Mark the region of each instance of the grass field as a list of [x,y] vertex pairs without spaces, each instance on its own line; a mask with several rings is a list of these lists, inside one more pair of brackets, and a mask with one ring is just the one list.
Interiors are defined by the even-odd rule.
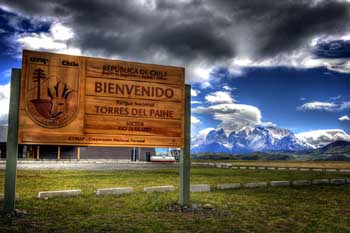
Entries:
[[[0,232],[7,232],[350,232],[350,185],[336,186],[328,186],[292,187],[245,189],[221,191],[215,189],[211,192],[191,194],[192,203],[204,204],[208,203],[214,206],[215,210],[208,212],[192,212],[180,213],[168,211],[168,205],[178,200],[178,192],[168,193],[157,193],[147,194],[142,192],[143,187],[159,185],[174,185],[178,187],[178,172],[175,168],[166,170],[139,171],[18,171],[18,179],[17,192],[21,198],[16,207],[28,212],[22,217],[12,218],[2,215],[0,219]],[[197,184],[206,183],[214,186],[219,183],[264,181],[330,178],[350,178],[350,174],[311,172],[269,171],[237,170],[209,168],[192,168],[191,173],[191,184]],[[80,197],[64,198],[54,198],[47,200],[36,199],[37,191],[64,189],[81,189],[83,193]],[[97,197],[94,192],[97,188],[122,187],[130,186],[135,188],[135,193],[129,195]],[[3,192],[4,171],[0,171],[0,192]]]
[[281,167],[286,167],[319,168],[341,169],[350,169],[350,162],[332,161],[326,161],[328,162],[320,161],[248,161],[238,160],[240,161],[234,160],[210,160],[212,161],[206,160],[193,160],[193,162],[200,162],[198,163],[205,162],[226,163],[230,163],[237,166],[260,166]]

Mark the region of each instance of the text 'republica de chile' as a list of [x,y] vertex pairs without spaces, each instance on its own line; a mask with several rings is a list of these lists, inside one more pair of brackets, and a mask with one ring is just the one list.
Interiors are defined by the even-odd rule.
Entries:
[[[95,93],[114,94],[120,97],[135,96],[146,97],[152,97],[165,98],[171,100],[174,96],[174,92],[173,88],[169,88],[155,87],[151,85],[147,86],[140,85],[110,82],[105,82],[95,81]],[[103,68],[103,74],[109,75],[128,76],[133,76],[151,79],[157,79],[155,80],[164,79],[168,74],[165,72],[154,70],[140,69],[131,67],[113,66],[109,65],[105,65]]]

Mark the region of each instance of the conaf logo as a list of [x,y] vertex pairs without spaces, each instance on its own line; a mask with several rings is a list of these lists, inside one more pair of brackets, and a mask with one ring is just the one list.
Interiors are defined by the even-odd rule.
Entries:
[[46,58],[32,57],[30,59],[31,62],[38,63],[42,63],[46,65],[47,63],[48,65],[49,60]]
[[29,65],[29,72],[26,85],[27,90],[26,103],[26,109],[30,117],[38,124],[47,128],[56,128],[63,127],[70,123],[74,119],[77,114],[79,105],[79,70],[59,67],[51,68],[47,66],[33,65]]

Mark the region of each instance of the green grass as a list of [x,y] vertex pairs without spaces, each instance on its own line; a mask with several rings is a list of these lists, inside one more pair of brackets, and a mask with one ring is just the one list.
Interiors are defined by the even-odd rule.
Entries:
[[244,160],[200,160],[196,159],[198,160],[192,160],[192,162],[207,163],[205,162],[218,163],[229,163],[235,166],[260,166],[281,167],[289,167],[310,168],[317,168],[342,169],[350,169],[350,162],[342,161],[326,161],[328,162],[322,161],[258,161],[254,160],[250,161]]
[[[158,185],[174,185],[178,187],[178,171],[174,169],[165,170],[139,171],[18,171],[17,189],[20,199],[15,208],[27,210],[28,214],[20,218],[9,218],[5,216],[0,216],[0,232],[350,232],[350,185],[270,188],[229,190],[225,191],[216,190],[206,193],[194,193],[190,195],[193,203],[209,203],[215,206],[217,210],[211,213],[176,213],[168,211],[167,204],[178,201],[178,192],[168,193],[157,193],[147,194],[142,192],[143,187]],[[205,183],[215,185],[219,183],[264,181],[330,178],[350,178],[350,174],[311,172],[267,171],[237,170],[206,168],[191,168],[191,184]],[[54,198],[47,200],[40,200],[36,198],[37,192],[47,190],[61,190],[63,189],[81,189],[83,193],[80,197],[64,198]],[[97,188],[116,187],[127,187],[134,187],[136,192],[130,195],[97,197],[94,192]],[[0,171],[0,192],[3,192],[4,171]]]

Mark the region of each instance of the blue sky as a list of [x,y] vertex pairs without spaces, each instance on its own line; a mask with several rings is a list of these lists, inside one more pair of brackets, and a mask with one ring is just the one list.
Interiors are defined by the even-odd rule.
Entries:
[[[210,88],[201,89],[199,85],[193,85],[193,89],[200,90],[198,96],[192,96],[193,100],[204,102],[204,106],[211,105],[205,101],[205,96],[209,95],[214,90],[218,90],[229,93],[235,99],[237,103],[252,105],[260,109],[262,116],[262,121],[267,122],[271,122],[280,127],[289,129],[296,133],[320,129],[333,129],[338,128],[348,132],[350,128],[350,121],[340,121],[339,118],[345,115],[349,115],[350,106],[343,109],[326,110],[325,108],[315,109],[307,109],[303,110],[299,108],[307,103],[314,102],[334,103],[339,105],[350,101],[350,80],[347,74],[330,71],[324,68],[304,69],[276,68],[253,68],[245,70],[244,74],[234,77],[226,74],[222,78],[211,85]],[[220,121],[205,120],[209,117],[194,113],[193,115],[201,120],[204,127],[215,127]],[[224,90],[223,86],[231,87],[234,90]],[[194,108],[200,104],[193,104]]]
[[2,74],[2,78],[0,80],[0,84],[4,84],[8,83],[10,74],[10,68],[20,68],[21,64],[20,56],[19,54],[20,50],[17,46],[19,45],[14,40],[16,33],[29,33],[48,32],[50,24],[44,22],[39,25],[35,23],[24,17],[21,17],[14,13],[4,10],[0,8],[0,52],[0,73]]
[[267,0],[235,1],[223,0],[192,0],[172,1],[168,0],[92,1],[88,4],[81,0],[58,2],[51,0],[43,2],[32,0],[0,0],[0,122],[6,125],[10,71],[11,67],[20,67],[22,49],[26,49],[127,60],[168,65],[182,66],[186,68],[186,82],[192,85],[192,135],[202,135],[210,129],[224,128],[227,133],[238,130],[246,126],[274,126],[288,129],[307,140],[338,139],[350,140],[350,60],[350,1],[346,0],[275,1]]

